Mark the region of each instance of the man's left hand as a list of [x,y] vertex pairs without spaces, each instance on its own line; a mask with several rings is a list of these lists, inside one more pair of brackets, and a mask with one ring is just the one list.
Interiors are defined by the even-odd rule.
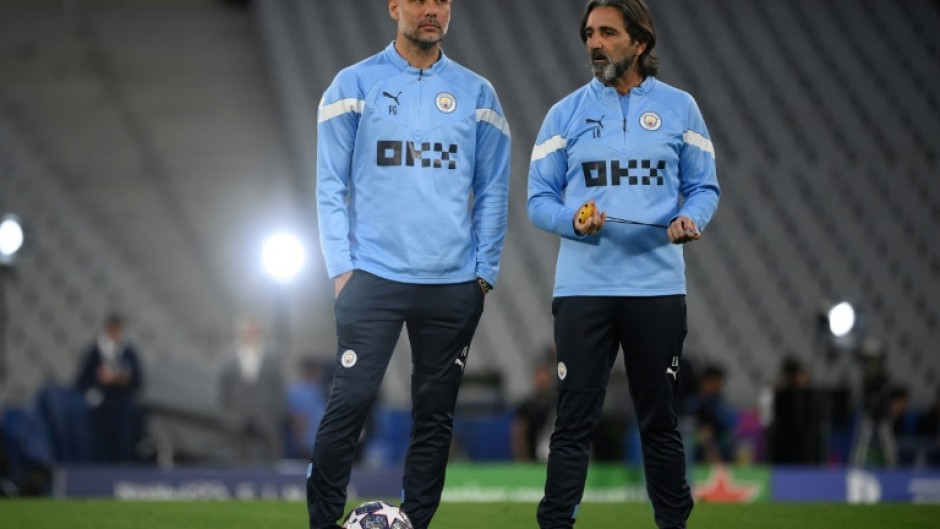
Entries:
[[670,241],[674,244],[684,244],[701,238],[701,233],[692,219],[686,216],[679,216],[671,223],[668,229],[668,234]]

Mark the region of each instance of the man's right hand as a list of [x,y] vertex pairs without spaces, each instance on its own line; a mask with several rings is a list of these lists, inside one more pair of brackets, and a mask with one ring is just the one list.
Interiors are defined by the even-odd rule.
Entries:
[[335,278],[334,283],[334,299],[338,298],[340,293],[347,283],[352,275],[353,271],[349,271],[340,275]]
[[575,215],[573,219],[573,225],[575,232],[581,235],[591,235],[597,233],[604,225],[606,221],[606,213],[598,210],[593,200],[587,200]]

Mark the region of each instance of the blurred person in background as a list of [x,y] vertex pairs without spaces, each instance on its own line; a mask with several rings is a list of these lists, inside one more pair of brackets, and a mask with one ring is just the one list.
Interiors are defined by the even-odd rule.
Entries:
[[693,448],[693,461],[712,464],[732,462],[734,454],[734,436],[735,414],[725,401],[723,394],[725,371],[715,364],[705,367],[698,382],[698,391],[689,398],[685,405],[685,413],[689,415],[693,422],[692,426],[694,443]]
[[859,467],[869,464],[868,453],[873,437],[877,436],[881,458],[888,467],[896,467],[898,451],[889,409],[890,401],[890,379],[887,368],[888,350],[884,341],[876,337],[866,337],[858,346],[855,352],[855,357],[861,367],[861,419],[855,432],[852,446],[851,463]]
[[142,417],[138,399],[143,383],[143,371],[140,357],[132,345],[124,340],[124,320],[120,315],[114,314],[108,317],[102,330],[95,341],[90,345],[82,356],[75,387],[83,394],[89,411],[88,415],[90,458],[91,462],[125,463],[133,461],[135,446],[141,435]]
[[326,407],[326,401],[327,391],[323,383],[321,366],[319,361],[311,356],[301,360],[299,378],[291,383],[287,390],[288,427],[289,431],[288,444],[288,457],[308,460],[316,436],[316,432]]
[[914,464],[918,457],[922,444],[916,433],[917,421],[917,416],[910,407],[910,392],[904,386],[896,386],[889,391],[888,398],[888,417],[897,447],[897,462],[899,466],[910,466]]
[[916,416],[911,412],[910,405],[910,393],[906,388],[899,386],[891,389],[888,395],[888,420],[890,421],[892,430],[897,439],[914,434],[916,426]]
[[767,431],[768,446],[771,461],[780,464],[807,464],[817,462],[819,458],[820,422],[820,410],[810,384],[810,374],[801,360],[795,357],[789,356],[782,360],[776,383],[770,399],[766,404],[770,412],[769,423]]
[[[0,421],[0,497],[8,497],[17,495],[17,487],[13,479],[12,465],[7,454],[6,439],[3,422],[4,421]],[[3,412],[2,404],[2,400],[0,400],[0,412]]]
[[938,387],[933,401],[930,407],[918,417],[917,421],[916,432],[922,444],[925,448],[925,463],[933,466],[940,465],[940,387]]
[[783,359],[777,379],[777,389],[809,389],[811,380],[810,373],[803,363],[798,358],[790,356]]
[[254,316],[244,316],[236,323],[236,343],[232,352],[223,359],[219,376],[220,404],[232,430],[231,437],[236,452],[234,457],[238,463],[269,463],[282,457],[283,435],[285,421],[285,389],[281,358],[265,343],[263,331],[260,324]]
[[11,497],[50,495],[54,463],[50,446],[47,437],[47,430],[41,419],[36,414],[23,410],[12,413],[16,418],[12,420],[4,413],[2,399],[0,398],[0,433],[0,498]]
[[513,458],[517,461],[547,461],[549,439],[553,428],[556,399],[556,392],[553,380],[552,363],[546,358],[538,361],[532,366],[532,390],[516,409],[513,418],[511,429]]
[[935,438],[940,444],[940,387],[938,387],[933,401],[930,407],[922,414],[918,417],[917,424],[917,434],[926,438]]
[[[561,237],[552,305],[557,352],[558,401],[555,428],[551,441],[545,492],[536,514],[541,529],[572,528],[581,502],[588,466],[590,438],[602,410],[611,369],[621,345],[640,432],[648,492],[653,505],[655,521],[660,528],[684,528],[693,505],[678,424],[676,395],[684,339],[687,331],[683,245],[697,240],[717,209],[719,194],[714,149],[698,106],[689,94],[657,80],[656,33],[649,8],[643,0],[591,0],[586,7],[579,28],[595,79],[554,105],[546,116],[532,152],[529,176],[528,214],[535,226]],[[609,224],[606,210],[620,219],[650,224]]]
[[343,512],[358,436],[371,409],[403,326],[407,329],[412,355],[412,429],[404,466],[402,507],[417,529],[427,528],[440,503],[453,428],[453,415],[473,335],[483,311],[485,294],[496,285],[503,243],[507,227],[510,144],[509,128],[491,83],[443,55],[441,44],[451,20],[451,0],[388,0],[389,14],[398,26],[395,40],[379,53],[341,71],[323,94],[318,113],[317,161],[317,207],[320,238],[329,277],[336,283],[334,308],[338,341],[332,388],[324,418],[319,427],[307,475],[308,509],[311,529],[332,528]]

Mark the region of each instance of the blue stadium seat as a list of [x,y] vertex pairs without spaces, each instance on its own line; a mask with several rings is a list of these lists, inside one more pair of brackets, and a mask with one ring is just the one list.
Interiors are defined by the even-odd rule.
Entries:
[[87,409],[85,402],[81,394],[75,389],[57,384],[47,384],[40,389],[36,402],[38,411],[47,429],[54,459],[58,463],[79,463],[89,461],[89,439]]

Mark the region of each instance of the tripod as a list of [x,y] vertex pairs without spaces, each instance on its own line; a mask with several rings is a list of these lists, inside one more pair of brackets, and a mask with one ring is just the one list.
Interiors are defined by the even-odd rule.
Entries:
[[862,368],[862,383],[864,415],[853,444],[851,460],[853,466],[859,467],[865,465],[873,434],[877,431],[879,442],[884,458],[885,463],[890,469],[897,465],[897,448],[888,411],[889,394],[888,389],[889,380],[886,369],[887,350],[880,340],[870,338],[864,341],[855,355]]
[[880,447],[884,455],[886,465],[890,468],[894,468],[897,464],[897,448],[891,423],[886,417],[875,418],[866,412],[859,427],[852,449],[851,462],[853,467],[862,467],[866,463],[872,436],[877,431]]

